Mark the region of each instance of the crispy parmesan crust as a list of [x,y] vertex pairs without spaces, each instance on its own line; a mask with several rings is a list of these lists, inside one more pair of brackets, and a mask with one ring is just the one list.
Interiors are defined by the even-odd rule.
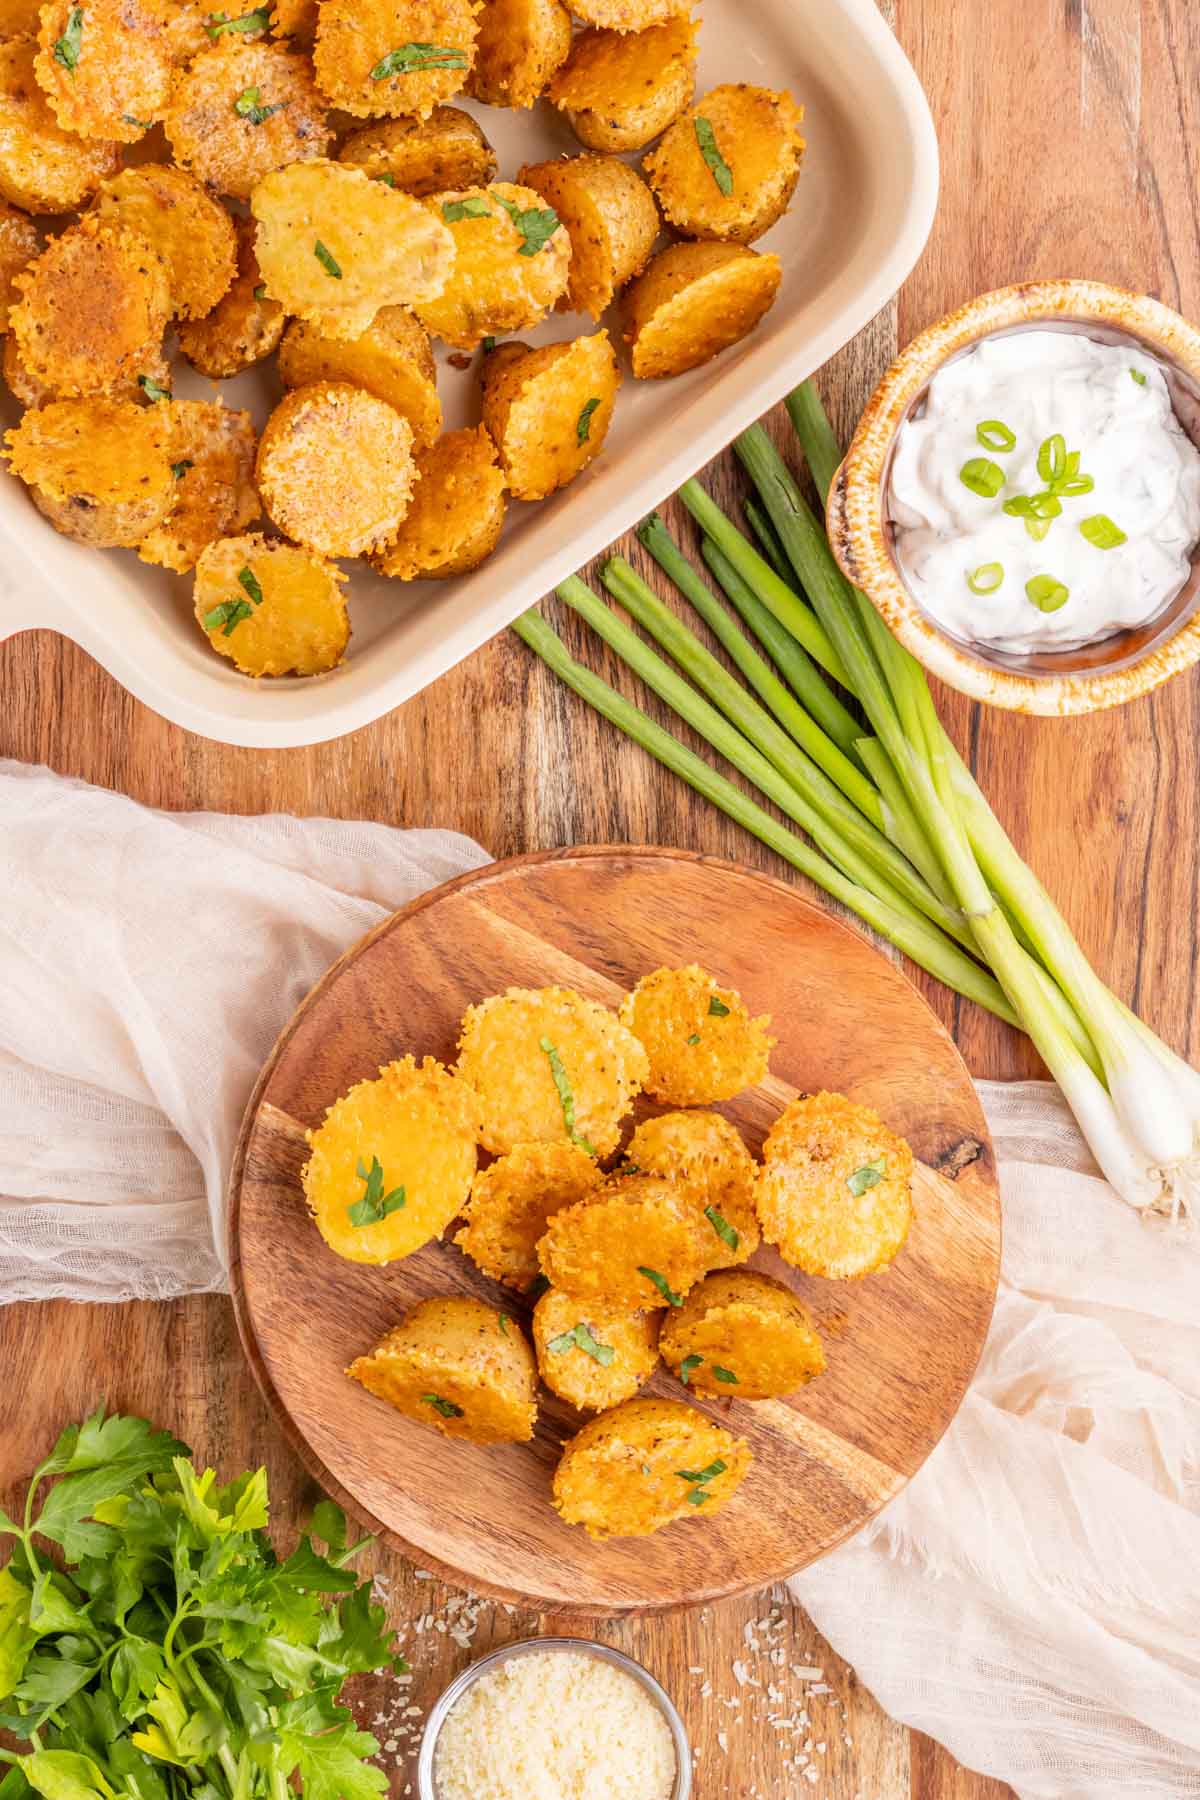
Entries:
[[272,413],[262,434],[255,471],[263,506],[278,528],[307,548],[329,557],[361,555],[390,543],[408,507],[415,478],[411,426],[395,409],[363,390],[345,383],[315,382],[289,392]]
[[9,310],[19,296],[13,284],[16,275],[23,271],[40,252],[42,245],[41,233],[31,217],[0,200],[0,332],[7,332],[9,327]]
[[[568,1524],[582,1524],[595,1539],[648,1535],[680,1519],[712,1515],[730,1499],[748,1472],[753,1457],[748,1443],[682,1402],[638,1397],[597,1416],[566,1444],[553,1479],[553,1503]],[[725,1468],[702,1483],[687,1481],[681,1471],[700,1474],[719,1461]],[[690,1497],[696,1488],[703,1488],[705,1500],[694,1505]]]
[[319,0],[274,0],[271,15],[271,35],[277,38],[290,40],[293,46],[311,51],[315,39]]
[[237,533],[260,516],[261,507],[253,479],[256,437],[249,413],[226,408],[218,402],[170,402],[170,452],[177,500],[168,520],[146,536],[138,546],[139,559],[182,573],[192,569],[204,549],[220,537]]
[[[474,60],[480,0],[320,0],[313,61],[318,83],[330,102],[355,117],[408,116],[423,118],[462,89]],[[408,44],[424,44],[461,53],[461,64],[400,69],[389,75],[374,76],[389,55]]]
[[60,533],[101,548],[134,545],[166,517],[176,499],[169,455],[170,433],[165,408],[141,407],[127,401],[93,398],[58,400],[24,414],[19,426],[5,436],[11,470],[28,486],[33,501]]
[[427,334],[409,310],[401,306],[383,307],[363,333],[354,339],[326,336],[317,325],[296,319],[289,325],[280,348],[279,374],[288,389],[321,380],[344,381],[363,388],[395,408],[411,425],[416,445],[427,446],[436,441],[442,425],[442,412],[437,393],[435,365]]
[[[633,1397],[657,1367],[659,1315],[583,1304],[552,1287],[539,1299],[533,1314],[533,1335],[540,1377],[555,1394],[580,1410],[603,1411]],[[582,1324],[601,1348],[613,1353],[605,1362],[576,1342],[564,1345],[563,1340]]]
[[[675,123],[645,159],[644,169],[668,223],[685,237],[749,244],[765,233],[785,211],[796,187],[805,145],[800,129],[803,113],[788,93],[739,83],[716,87]],[[730,173],[733,191],[726,197],[703,157],[696,131],[698,119],[706,120]]]
[[64,397],[132,391],[138,377],[157,365],[170,309],[170,292],[166,265],[144,237],[122,224],[89,216],[51,242],[36,261],[13,280],[20,298],[10,312],[10,323],[22,361],[31,376]]
[[2,366],[4,380],[9,389],[23,407],[40,407],[56,397],[53,389],[33,378],[23,363],[15,340],[10,331],[4,338]]
[[338,160],[363,168],[371,177],[390,176],[395,186],[415,196],[488,184],[494,178],[498,166],[495,152],[475,119],[459,107],[440,105],[425,119],[407,118],[387,120],[352,133],[339,147]]
[[571,241],[568,289],[558,304],[560,310],[586,312],[598,320],[619,291],[646,266],[659,231],[659,215],[653,196],[639,174],[616,156],[587,153],[523,167],[518,180],[538,192],[560,217]]
[[645,1085],[657,1100],[676,1106],[700,1106],[729,1099],[760,1082],[767,1073],[769,1054],[775,1040],[768,1035],[769,1015],[752,1019],[738,992],[721,986],[696,964],[677,969],[661,968],[642,978],[621,1005],[620,1017],[647,1050],[651,1069]]
[[598,1187],[603,1177],[593,1158],[573,1143],[520,1144],[475,1175],[463,1226],[453,1241],[487,1274],[520,1291],[529,1288],[539,1276],[537,1245],[552,1214],[584,1199]]
[[612,418],[621,374],[606,330],[592,335],[535,350],[509,345],[485,359],[483,370],[483,421],[496,446],[512,495],[523,500],[541,500],[570,482],[601,452]]
[[573,0],[572,11],[586,25],[628,33],[641,33],[670,19],[687,15],[694,0]]
[[542,1270],[551,1284],[583,1302],[606,1303],[616,1307],[652,1311],[674,1304],[645,1270],[652,1270],[681,1298],[706,1273],[711,1230],[676,1182],[649,1175],[633,1175],[609,1183],[587,1200],[553,1214],[537,1249]]
[[146,164],[124,171],[102,187],[94,209],[101,218],[113,218],[141,234],[161,255],[167,266],[173,315],[183,318],[201,318],[211,312],[231,286],[236,272],[237,247],[233,221],[223,207],[186,171],[164,164]]
[[[275,170],[325,156],[332,130],[307,59],[276,43],[243,41],[227,34],[175,75],[164,125],[176,162],[218,192],[247,200],[258,183]],[[261,108],[279,108],[258,123],[234,110],[240,96],[256,88]]]
[[515,1322],[477,1299],[461,1296],[428,1298],[412,1310],[369,1355],[357,1359],[347,1370],[348,1376],[407,1416],[448,1436],[482,1444],[529,1441],[536,1421],[536,1367],[532,1351]]
[[660,252],[624,296],[625,340],[630,345],[633,374],[641,379],[668,379],[705,363],[750,334],[777,298],[782,273],[779,258],[746,247],[713,243],[677,243]]
[[31,37],[0,42],[0,193],[8,202],[40,214],[72,211],[83,205],[105,179],[115,173],[120,164],[120,146],[115,142],[79,137],[60,127],[35,76],[36,41]]
[[55,54],[55,47],[68,30],[75,0],[48,0],[41,10],[35,66],[37,78],[62,129],[87,138],[130,143],[139,142],[147,126],[163,118],[170,89],[174,52],[171,29],[176,9],[171,0],[86,0],[76,62],[70,69]]
[[[644,1121],[636,1128],[625,1153],[629,1164],[645,1172],[675,1180],[712,1229],[706,1258],[709,1270],[745,1262],[759,1248],[760,1234],[754,1202],[756,1167],[736,1127],[719,1114],[702,1110],[669,1112]],[[728,1230],[736,1234],[736,1244],[728,1242]],[[710,1209],[718,1216],[716,1221],[707,1216]],[[727,1229],[725,1236],[718,1227],[722,1221]]]
[[488,432],[482,427],[451,432],[416,454],[417,483],[414,497],[393,544],[375,561],[381,574],[405,580],[446,578],[467,573],[484,561],[496,547],[504,524],[506,483]]
[[664,1321],[661,1340],[662,1358],[674,1372],[699,1394],[744,1400],[761,1400],[790,1394],[823,1372],[826,1365],[820,1338],[805,1307],[783,1284],[755,1271],[714,1272],[689,1293],[682,1307]]
[[[344,655],[350,628],[341,587],[345,579],[336,566],[305,550],[256,534],[218,539],[202,552],[197,562],[194,589],[194,615],[215,651],[231,659],[241,673],[252,676],[314,675],[335,667]],[[256,605],[238,575],[248,568],[260,586],[264,600]],[[213,616],[216,609],[240,602],[249,603],[250,611],[246,617]],[[387,1260],[370,1255],[361,1260]]]
[[199,319],[181,322],[178,329],[180,350],[199,372],[214,380],[231,378],[269,355],[279,346],[287,318],[281,305],[256,291],[263,284],[254,249],[255,221],[238,216],[234,221],[236,240],[236,272],[233,283],[211,312]]
[[539,99],[570,51],[572,39],[571,12],[557,0],[486,0],[480,18],[475,62],[467,86],[472,96],[484,103],[512,108],[529,108]]
[[[522,185],[500,181],[487,187],[450,191],[431,196],[423,204],[452,236],[455,249],[453,268],[441,292],[414,308],[429,331],[457,349],[472,350],[488,335],[500,335],[534,326],[547,316],[566,290],[571,250],[569,235],[561,225],[533,255],[523,254],[529,242],[506,209],[506,204],[522,213],[545,209],[541,195]],[[477,216],[459,213],[464,204]]]
[[612,153],[640,149],[667,128],[688,106],[693,96],[697,27],[682,14],[650,29],[631,34],[610,30],[585,29],[575,40],[569,57],[548,88],[548,98],[566,115],[578,139],[591,148]]

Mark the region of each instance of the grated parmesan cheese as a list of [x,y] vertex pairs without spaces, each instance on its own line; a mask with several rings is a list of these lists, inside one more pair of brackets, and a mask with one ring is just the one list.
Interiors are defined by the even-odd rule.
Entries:
[[437,1737],[435,1769],[439,1800],[671,1800],[677,1768],[671,1732],[659,1706],[630,1674],[598,1658],[577,1652],[558,1651],[514,1657],[495,1666],[468,1688],[450,1711]]

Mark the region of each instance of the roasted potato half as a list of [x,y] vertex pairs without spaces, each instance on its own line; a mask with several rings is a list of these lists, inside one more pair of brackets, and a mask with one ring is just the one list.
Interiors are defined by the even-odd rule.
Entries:
[[539,1372],[547,1387],[579,1410],[603,1411],[633,1397],[654,1371],[658,1361],[658,1315],[582,1303],[552,1287],[540,1297],[533,1314],[533,1334]]
[[672,245],[655,256],[644,273],[629,286],[624,297],[625,339],[629,345],[634,376],[643,379],[660,379],[678,375],[702,365],[749,334],[776,301],[782,274],[779,258],[736,245],[685,242]]
[[170,424],[166,408],[106,398],[60,399],[24,413],[19,425],[4,438],[11,469],[27,486],[34,503],[62,534],[98,548],[133,546],[166,517],[176,500],[170,456]]
[[726,84],[713,89],[670,128],[642,164],[667,221],[684,237],[750,243],[764,234],[785,211],[797,184],[805,142],[800,130],[804,112],[787,92],[740,84]]
[[10,311],[10,324],[22,361],[30,376],[64,398],[130,392],[140,377],[158,386],[148,371],[158,366],[171,303],[167,266],[143,236],[123,225],[90,215],[49,243],[40,256],[13,280],[20,298]]
[[783,1284],[754,1271],[735,1270],[712,1273],[689,1293],[682,1308],[665,1317],[660,1342],[663,1359],[684,1384],[711,1397],[761,1400],[790,1394],[823,1372],[826,1362],[819,1335],[805,1307]]
[[0,38],[36,37],[40,22],[39,17],[42,0],[0,0]]
[[253,479],[256,436],[249,413],[226,408],[217,401],[168,401],[170,420],[170,452],[177,501],[168,519],[145,537],[138,546],[139,559],[180,572],[191,570],[206,547],[218,539],[235,534],[260,517],[261,507]]
[[472,350],[486,337],[524,329],[541,322],[566,291],[571,250],[570,239],[556,213],[543,205],[541,195],[522,185],[499,181],[486,187],[440,193],[423,202],[433,217],[452,235],[455,253],[452,271],[441,292],[414,307],[429,331],[457,349]]
[[54,214],[77,210],[120,165],[121,151],[118,142],[81,137],[60,127],[35,74],[36,41],[31,37],[0,42],[0,193],[7,202],[37,214]]
[[339,147],[338,160],[363,168],[365,173],[416,196],[489,184],[497,172],[497,158],[481,127],[469,113],[451,105],[439,105],[425,118],[390,119],[352,133]]
[[606,330],[532,351],[521,345],[503,345],[483,361],[483,422],[496,445],[505,477],[514,496],[523,500],[541,500],[570,482],[601,452],[612,419],[621,373]]
[[280,347],[279,372],[284,385],[290,388],[321,380],[348,382],[368,391],[395,408],[410,423],[417,446],[433,445],[442,428],[442,411],[437,391],[434,359],[427,334],[408,308],[400,306],[383,307],[358,338],[329,337],[315,324],[296,319],[289,325]]
[[631,1310],[652,1310],[679,1306],[687,1292],[707,1272],[711,1231],[695,1206],[675,1182],[644,1174],[612,1180],[582,1202],[554,1213],[537,1248],[541,1268],[549,1283],[584,1303],[602,1303]]
[[603,1177],[594,1159],[578,1146],[570,1142],[520,1144],[474,1176],[464,1224],[453,1240],[485,1273],[513,1288],[527,1290],[539,1276],[537,1245],[552,1214],[582,1200],[598,1188]]
[[2,367],[4,380],[9,389],[23,407],[39,407],[56,398],[54,390],[43,383],[35,380],[26,368],[21,358],[15,339],[10,332],[4,336]]
[[548,96],[554,106],[564,112],[578,140],[596,151],[614,153],[640,149],[670,126],[689,105],[693,96],[697,27],[683,14],[637,33],[590,29],[576,36],[568,59],[549,85]]
[[710,1516],[729,1500],[748,1472],[753,1456],[748,1444],[685,1403],[648,1397],[629,1400],[589,1421],[565,1446],[553,1479],[553,1502],[564,1522],[583,1525],[592,1538],[646,1536],[682,1518]]
[[464,574],[477,567],[495,548],[504,525],[506,483],[489,433],[482,427],[448,433],[434,444],[415,453],[417,480],[414,497],[393,542],[374,561],[384,575],[404,580],[443,578]]
[[737,991],[721,986],[697,964],[675,969],[661,968],[642,978],[621,1005],[620,1017],[647,1050],[651,1069],[645,1086],[656,1099],[675,1106],[697,1106],[727,1099],[760,1082],[767,1073],[769,1054],[775,1040],[768,1035],[769,1015],[753,1019]]
[[38,80],[62,129],[87,138],[136,144],[150,125],[162,119],[168,102],[174,61],[172,25],[176,9],[172,0],[88,0],[85,6],[70,0],[48,0],[41,9],[35,65]]
[[776,1245],[785,1261],[807,1273],[834,1279],[853,1279],[887,1267],[903,1247],[912,1221],[913,1152],[905,1140],[889,1129],[874,1111],[837,1094],[822,1092],[793,1101],[776,1120],[763,1145],[763,1161],[756,1188],[756,1205],[765,1240]]
[[405,1415],[446,1435],[481,1444],[529,1441],[536,1419],[536,1363],[526,1339],[512,1318],[469,1296],[446,1296],[423,1300],[370,1353],[351,1364],[346,1374]]
[[641,1172],[675,1180],[702,1214],[711,1231],[707,1261],[710,1270],[744,1262],[759,1248],[760,1233],[754,1202],[756,1166],[736,1127],[722,1115],[704,1110],[673,1111],[645,1120],[636,1129],[626,1150],[627,1165]]
[[[202,551],[195,568],[194,615],[215,651],[231,659],[238,671],[251,677],[318,674],[336,666],[344,654],[350,630],[342,589],[345,579],[335,565],[306,550],[255,534],[219,539]],[[369,1243],[353,1234],[335,1207],[326,1233],[361,1249],[376,1250],[381,1245],[373,1234]],[[352,1260],[389,1260],[372,1253]],[[350,1247],[339,1252],[352,1255]]]
[[565,60],[572,46],[571,12],[558,0],[485,0],[479,23],[475,60],[466,88],[473,97],[487,104],[512,108],[532,108]]
[[179,346],[184,356],[202,374],[213,380],[230,379],[271,354],[279,346],[287,318],[279,303],[266,297],[254,248],[256,229],[253,219],[239,217],[234,220],[237,263],[233,283],[211,312],[201,318],[180,322],[178,329]]
[[558,303],[560,310],[588,313],[597,320],[622,288],[646,266],[661,226],[654,198],[639,174],[616,156],[586,153],[523,167],[518,180],[539,193],[557,213],[570,237],[571,253],[567,291]]
[[319,0],[274,0],[271,10],[270,30],[273,37],[290,41],[290,46],[311,52],[315,38]]
[[313,59],[318,84],[332,105],[355,117],[406,116],[425,118],[464,87],[474,60],[480,0],[320,0]]
[[176,162],[219,193],[247,200],[264,177],[287,166],[324,157],[332,135],[325,104],[315,84],[308,59],[274,42],[242,42],[225,35],[175,75],[164,126]]
[[34,220],[27,214],[0,199],[0,333],[9,330],[9,311],[19,296],[13,284],[14,277],[25,269],[41,252],[42,236]]
[[318,382],[290,391],[271,414],[261,436],[255,475],[265,511],[281,531],[324,557],[357,556],[389,544],[407,510],[415,477],[412,427],[395,409],[366,391],[346,383]]
[[193,175],[175,166],[151,163],[127,169],[103,185],[93,208],[97,216],[114,220],[141,234],[166,262],[173,316],[196,320],[210,314],[234,282],[237,266],[237,242],[232,218]]
[[638,34],[667,20],[688,14],[693,0],[572,0],[572,12],[586,25],[628,33]]

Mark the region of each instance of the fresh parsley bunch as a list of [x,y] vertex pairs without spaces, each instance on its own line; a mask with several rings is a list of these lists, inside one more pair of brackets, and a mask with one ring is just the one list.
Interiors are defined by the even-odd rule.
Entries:
[[[22,1756],[0,1748],[0,1800],[163,1800],[287,1800],[296,1775],[309,1800],[378,1800],[388,1786],[383,1772],[367,1761],[379,1748],[338,1698],[349,1674],[403,1667],[381,1609],[347,1566],[370,1539],[347,1546],[345,1515],[329,1501],[321,1500],[297,1549],[280,1562],[268,1537],[268,1483],[261,1467],[220,1488],[211,1469],[198,1474],[183,1444],[139,1418],[104,1415],[103,1406],[81,1425],[69,1427],[31,1479],[20,1524],[0,1511],[0,1535],[14,1539],[11,1559],[0,1570],[0,1725],[31,1746]],[[37,1493],[48,1476],[61,1476],[35,1516]],[[60,1546],[63,1568],[51,1563],[44,1542]]]

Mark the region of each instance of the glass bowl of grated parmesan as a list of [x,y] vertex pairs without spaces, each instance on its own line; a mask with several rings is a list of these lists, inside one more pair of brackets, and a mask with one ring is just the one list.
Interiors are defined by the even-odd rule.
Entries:
[[543,1636],[504,1646],[474,1662],[448,1686],[427,1717],[418,1762],[419,1800],[689,1800],[692,1790],[692,1758],[682,1719],[666,1691],[643,1667],[619,1651],[585,1639]]

